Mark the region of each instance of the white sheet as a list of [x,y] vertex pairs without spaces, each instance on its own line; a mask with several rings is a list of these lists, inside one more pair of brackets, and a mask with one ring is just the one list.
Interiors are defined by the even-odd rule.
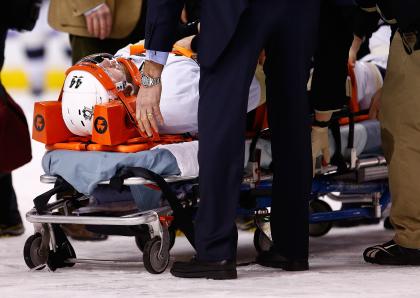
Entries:
[[[173,134],[188,133],[196,134],[198,130],[198,123],[197,116],[199,95],[200,66],[192,59],[182,56],[170,54],[162,74],[162,93],[160,107],[165,123],[159,126],[159,132],[166,134]],[[257,108],[260,101],[261,95],[261,87],[254,75],[250,88],[247,112]],[[135,56],[129,56],[129,45],[116,53],[115,56],[129,58],[139,67],[144,61],[145,55]]]
[[175,157],[177,161],[178,167],[181,172],[181,176],[193,176],[195,177],[199,175],[198,152],[198,141],[194,141],[190,142],[186,142],[174,144],[160,145],[157,146],[152,149],[165,149],[171,152]]

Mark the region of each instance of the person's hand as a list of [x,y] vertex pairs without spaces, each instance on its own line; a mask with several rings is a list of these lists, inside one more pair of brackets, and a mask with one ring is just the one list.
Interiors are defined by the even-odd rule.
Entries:
[[357,55],[361,45],[363,41],[362,39],[355,35],[354,36],[353,41],[349,51],[348,63],[353,67],[354,67],[357,60]]
[[186,24],[188,22],[188,18],[187,11],[185,5],[184,6],[184,7],[181,13],[180,20],[183,24]]
[[311,135],[312,149],[313,171],[313,176],[315,173],[315,164],[317,157],[321,154],[324,160],[328,165],[330,162],[329,139],[328,134],[328,127],[323,127],[313,126],[312,129]]
[[379,120],[379,113],[381,101],[382,89],[379,89],[375,94],[372,99],[371,104],[369,110],[369,119],[376,120],[374,119]]
[[265,50],[263,49],[260,53],[258,60],[258,64],[263,66],[265,62],[266,58]]
[[106,38],[110,35],[112,27],[112,15],[110,10],[106,3],[102,3],[97,9],[85,16],[87,27],[88,32],[94,37],[101,39],[101,40]]
[[[161,83],[155,86],[147,87],[140,87],[137,97],[136,104],[136,117],[140,127],[140,130],[146,133],[149,137],[153,135],[153,130],[158,132],[158,124],[162,125],[164,121],[159,107],[162,89]],[[164,66],[150,61],[146,61],[143,69],[144,73],[151,77],[160,77]]]

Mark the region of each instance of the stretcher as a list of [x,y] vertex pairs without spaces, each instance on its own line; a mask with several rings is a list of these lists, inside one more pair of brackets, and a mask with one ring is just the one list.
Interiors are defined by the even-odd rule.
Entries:
[[[361,220],[366,219],[377,222],[384,218],[384,228],[393,229],[389,221],[388,212],[391,201],[388,182],[388,168],[381,149],[380,126],[377,120],[368,120],[368,111],[360,109],[357,94],[357,84],[354,70],[349,64],[349,74],[351,94],[351,99],[347,108],[333,117],[333,124],[330,128],[329,136],[330,150],[332,154],[332,164],[324,167],[318,167],[314,177],[309,205],[310,217],[309,236],[318,237],[327,234],[336,222],[354,220]],[[255,221],[257,228],[254,235],[254,245],[258,251],[268,250],[271,245],[270,221],[270,193],[271,185],[265,183],[259,186],[266,191],[265,197],[260,199],[254,212],[255,216]],[[325,197],[342,203],[341,209],[333,211],[331,207],[324,199]],[[246,210],[241,210],[246,214]]]
[[[25,241],[24,258],[27,266],[33,270],[39,270],[47,266],[52,270],[73,266],[77,263],[105,262],[102,260],[81,259],[76,257],[76,253],[61,227],[64,223],[85,225],[89,230],[111,235],[134,236],[138,247],[143,253],[143,263],[147,271],[155,274],[164,272],[170,262],[170,250],[175,240],[175,230],[181,230],[194,247],[193,218],[199,201],[197,146],[190,146],[195,142],[188,142],[189,146],[181,150],[173,150],[172,146],[182,146],[182,143],[174,145],[164,144],[153,150],[144,150],[138,153],[78,151],[62,150],[58,147],[50,147],[43,160],[44,173],[40,182],[54,184],[52,189],[34,198],[34,208],[27,213],[26,219],[33,224],[36,232]],[[349,153],[343,165],[330,165],[319,170],[314,180],[310,203],[310,235],[315,236],[324,235],[330,230],[334,221],[355,218],[381,218],[390,200],[387,179],[387,169],[385,159],[376,152],[379,135],[379,124],[370,121],[354,123],[354,112],[347,115],[349,125],[340,127],[339,133],[347,143],[332,149],[344,156]],[[254,235],[254,244],[257,250],[267,250],[271,244],[269,221],[271,201],[272,175],[270,170],[271,156],[268,130],[263,128],[267,118],[265,113],[259,115],[256,127],[260,130],[247,144],[247,154],[240,200],[238,206],[238,215],[253,216],[257,228]],[[322,200],[323,195],[345,203],[359,204],[358,208],[350,208],[334,211]],[[95,192],[99,190],[109,192],[114,191],[111,202]],[[107,168],[89,167],[89,159],[98,165],[108,165]],[[183,158],[178,152],[190,157]],[[34,121],[35,126],[43,123]],[[49,202],[56,195],[56,201]],[[365,141],[353,142],[360,139]]]
[[[26,241],[24,251],[25,261],[29,268],[40,269],[47,266],[52,270],[64,267],[72,266],[76,263],[97,262],[93,260],[75,258],[76,254],[69,241],[61,229],[60,224],[86,224],[89,230],[106,234],[134,236],[138,247],[143,251],[143,264],[150,273],[162,273],[166,268],[170,259],[169,251],[175,240],[175,229],[181,229],[193,245],[194,239],[191,223],[195,209],[199,203],[197,175],[192,172],[191,176],[181,174],[179,168],[186,168],[174,158],[165,161],[162,155],[170,155],[165,148],[141,152],[145,157],[153,153],[151,162],[139,162],[143,167],[126,160],[116,162],[118,169],[108,172],[100,170],[93,183],[84,183],[86,178],[80,166],[86,166],[86,159],[93,159],[88,155],[96,154],[109,161],[111,155],[120,155],[124,153],[106,152],[64,152],[71,155],[62,157],[59,150],[48,152],[44,158],[44,169],[46,174],[41,177],[41,182],[55,184],[54,189],[34,199],[35,207],[27,213],[27,220],[35,225],[35,233]],[[380,218],[390,200],[387,182],[387,170],[385,160],[379,155],[373,156],[370,152],[367,156],[362,154],[357,159],[355,168],[349,169],[344,173],[338,171],[337,166],[325,167],[314,179],[311,203],[310,232],[312,236],[320,236],[326,234],[331,228],[334,221],[352,218]],[[256,230],[254,236],[254,244],[257,250],[269,249],[270,240],[269,217],[270,213],[272,176],[269,167],[271,159],[268,140],[261,139],[254,144],[248,142],[248,163],[243,181],[241,198],[238,208],[238,215],[255,216]],[[107,202],[91,203],[97,189],[104,188],[120,191],[130,194],[128,199],[121,200],[111,208],[107,208]],[[360,203],[361,207],[334,211],[320,198],[326,195],[343,203]],[[142,210],[149,195],[143,191],[129,191],[132,187],[144,187],[162,192],[157,201]],[[68,174],[68,165],[57,161],[71,158],[82,183],[74,181],[73,174]],[[54,194],[59,194],[60,199],[54,202],[48,202]],[[87,156],[74,161],[74,154]],[[147,157],[133,159],[146,161]],[[160,160],[156,164],[153,159]]]

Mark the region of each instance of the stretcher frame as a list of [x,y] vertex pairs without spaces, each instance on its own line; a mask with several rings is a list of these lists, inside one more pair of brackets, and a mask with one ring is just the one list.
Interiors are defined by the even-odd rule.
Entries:
[[[332,226],[332,222],[345,219],[376,218],[380,219],[390,200],[387,182],[383,180],[387,174],[386,162],[382,156],[358,159],[352,173],[357,173],[363,179],[356,179],[354,183],[346,185],[339,181],[335,183],[328,180],[339,172],[336,166],[325,167],[315,178],[312,189],[312,200],[317,202],[320,195],[333,192],[352,193],[352,195],[331,195],[330,198],[342,202],[364,203],[364,207],[335,211],[322,209],[314,210],[309,219],[311,226],[322,230],[310,236],[321,236],[327,233]],[[53,225],[66,224],[105,225],[134,227],[139,226],[147,226],[150,239],[159,239],[159,246],[152,251],[143,251],[143,263],[147,271],[151,273],[161,273],[166,269],[170,258],[169,252],[172,240],[169,229],[171,223],[166,219],[174,215],[171,205],[152,210],[137,212],[123,216],[87,216],[69,215],[69,211],[62,215],[55,214],[53,211],[59,208],[66,209],[66,201],[62,199],[47,205],[45,208],[33,208],[26,215],[28,221],[34,224],[35,234],[39,233],[42,240],[37,251],[42,251],[45,255],[51,246],[54,254],[57,250],[56,229]],[[271,236],[269,225],[271,199],[266,198],[271,195],[272,174],[268,173],[263,173],[259,170],[257,165],[250,162],[251,174],[243,178],[243,189],[255,191],[255,195],[258,199],[255,206],[247,209],[239,207],[238,214],[254,216],[255,223],[257,228],[254,235],[254,245],[258,251],[268,249],[271,244]],[[53,262],[47,262],[33,266],[32,269],[42,269],[46,265],[52,270],[62,267],[72,266],[76,263],[113,263],[117,261],[107,260],[77,259],[74,252],[57,264]],[[123,185],[142,185],[149,184],[158,185],[155,180],[146,179],[141,177],[128,177],[121,180]],[[170,176],[162,178],[167,183],[197,183],[197,177]],[[55,184],[60,177],[43,175],[39,178],[42,183]],[[199,202],[199,198],[195,201],[186,201],[180,202],[183,208],[195,207]],[[113,184],[112,179],[98,183],[102,185]],[[358,191],[354,192],[356,184]],[[34,199],[35,206],[39,205]],[[189,239],[193,245],[193,240]]]
[[[47,203],[52,195],[64,190],[60,185],[56,185],[53,190],[34,199],[35,206],[26,215],[26,219],[34,225],[35,232],[33,236],[29,237],[25,246],[24,255],[27,265],[33,270],[43,269],[46,265],[53,271],[58,268],[72,266],[76,263],[113,263],[118,261],[106,260],[80,259],[76,258],[73,248],[63,233],[58,231],[58,225],[63,224],[94,225],[101,225],[135,227],[148,226],[149,239],[159,241],[158,248],[155,244],[152,248],[145,243],[143,253],[143,263],[147,271],[154,274],[163,272],[169,263],[170,258],[169,251],[174,240],[169,230],[175,210],[180,207],[186,209],[197,205],[200,199],[179,201],[179,206],[174,206],[169,199],[169,205],[151,210],[137,212],[122,216],[100,216],[72,215],[68,210],[68,200],[60,199],[52,203]],[[160,183],[154,179],[148,179],[140,177],[120,177],[119,181],[123,186],[138,185],[151,185],[159,186],[164,193],[168,189],[162,189],[162,180],[167,185],[174,183],[196,183],[197,177],[189,176],[168,176],[163,178]],[[262,174],[255,170],[243,179],[243,183],[253,188],[260,181],[267,181],[273,178],[270,174]],[[55,176],[43,174],[40,178],[41,183],[55,184],[62,178]],[[57,257],[52,257],[52,261],[48,261],[50,257],[59,250],[59,246],[65,244],[68,254],[57,261]],[[180,228],[194,247],[194,241],[190,231]],[[112,185],[116,182],[112,179],[99,182],[100,185]],[[39,247],[32,247],[36,235],[42,239],[34,244]],[[54,212],[60,208],[64,209],[64,214],[58,214]],[[61,241],[57,241],[56,233],[60,234]],[[82,200],[86,197],[82,195],[75,200]],[[185,213],[177,216],[186,217]],[[188,220],[193,221],[190,217],[182,220]],[[152,172],[145,169],[141,170],[150,173]]]
[[[311,196],[309,204],[310,211],[309,222],[309,234],[313,237],[319,237],[328,233],[332,227],[334,222],[346,220],[374,219],[379,220],[383,218],[391,201],[387,178],[388,171],[384,156],[379,155],[374,157],[360,158],[357,159],[354,168],[349,168],[349,171],[342,176],[337,166],[329,166],[322,169],[313,180]],[[254,235],[254,246],[258,252],[267,250],[271,247],[272,241],[270,226],[271,204],[271,199],[267,197],[263,197],[257,202],[255,210],[252,211],[256,228]],[[353,203],[360,204],[360,207],[345,208],[340,210],[332,210],[328,203],[320,199],[324,196],[328,196],[332,200],[343,203]],[[258,187],[260,191],[270,189],[272,185],[266,185],[262,184]],[[249,210],[242,209],[240,214],[247,215],[251,214]],[[389,228],[387,224],[385,220],[384,227]],[[349,175],[354,175],[350,179]],[[340,193],[335,196],[335,192]],[[266,193],[270,196],[271,192]]]
[[[150,240],[156,239],[159,243],[151,248],[151,251],[144,251],[143,256],[143,262],[147,270],[152,273],[160,273],[165,270],[169,262],[170,237],[169,228],[172,222],[173,208],[166,206],[151,210],[136,212],[131,214],[120,216],[90,216],[70,215],[67,204],[71,201],[65,199],[61,199],[49,204],[45,204],[45,198],[41,195],[34,199],[35,206],[26,215],[26,219],[34,225],[35,233],[27,241],[25,245],[24,254],[25,260],[27,264],[31,269],[36,270],[43,269],[46,265],[53,271],[58,268],[72,266],[76,263],[84,263],[88,262],[93,263],[97,261],[100,263],[105,260],[95,260],[77,259],[71,246],[64,234],[58,231],[58,225],[63,224],[94,225],[119,226],[134,227],[147,226]],[[138,177],[120,178],[121,185],[158,185],[157,181]],[[181,182],[193,181],[196,177],[169,176],[162,179],[166,184]],[[60,178],[56,176],[42,175],[39,180],[43,183],[52,184],[56,184]],[[58,252],[60,245],[66,246],[67,256],[56,256],[55,259],[62,257],[59,261],[55,260],[49,261],[51,256]],[[47,194],[48,199],[54,194],[63,190],[62,186],[57,186]],[[103,185],[115,183],[112,180],[102,181],[99,184]],[[182,208],[191,206],[193,202],[184,202]],[[60,209],[64,209],[64,215],[57,214],[56,210]],[[82,200],[86,197],[82,195],[74,200]],[[34,243],[34,236],[42,238]],[[44,203],[40,203],[39,198],[43,199]],[[58,232],[60,241],[56,240]]]
[[[40,203],[37,197],[34,201],[35,207],[26,214],[27,220],[35,225],[35,234],[28,239],[25,245],[24,254],[27,265],[34,270],[43,268],[47,265],[52,270],[62,267],[72,266],[76,263],[100,263],[113,261],[77,259],[73,249],[62,231],[58,238],[66,238],[58,244],[56,237],[58,224],[112,225],[119,226],[136,226],[147,225],[151,240],[157,239],[158,245],[144,247],[143,262],[147,271],[151,273],[160,273],[165,270],[169,262],[170,237],[169,228],[171,221],[167,219],[181,210],[197,205],[200,201],[175,203],[169,199],[170,206],[123,216],[78,216],[66,214],[58,215],[51,211],[60,207],[66,209],[66,201],[62,200],[49,204],[48,200]],[[326,209],[316,210],[310,216],[310,225],[316,225],[344,219],[361,218],[380,218],[390,201],[390,196],[387,182],[383,181],[387,174],[386,160],[381,156],[365,158],[357,158],[352,150],[349,173],[355,173],[357,186],[363,185],[358,192],[347,195],[331,196],[332,199],[343,202],[366,203],[365,207],[334,211]],[[247,209],[239,208],[239,214],[253,214],[257,228],[254,235],[254,245],[258,251],[269,249],[271,242],[271,234],[268,225],[270,213],[270,201],[264,197],[270,194],[272,174],[261,174],[258,160],[250,160],[247,168],[252,173],[243,179],[243,186],[248,189],[256,190],[256,196],[262,197],[262,202],[256,202],[255,208]],[[311,201],[319,202],[318,198],[320,194],[329,194],[333,192],[354,192],[354,184],[343,185],[340,181],[332,183],[323,178],[333,177],[341,171],[337,166],[328,166],[318,172],[313,184]],[[144,177],[131,177],[122,175],[119,181],[119,185],[138,185],[153,184],[159,186],[164,193],[167,184],[192,181],[198,177],[182,177],[178,176],[160,177],[160,183],[154,179],[148,179]],[[40,179],[42,183],[56,183],[58,178],[54,176],[42,175]],[[30,262],[34,252],[38,257],[46,261],[36,265]],[[185,234],[190,243],[194,246],[193,236],[187,226]],[[332,226],[329,225],[313,236],[321,236],[327,233]],[[351,123],[353,117],[361,112],[352,107],[353,113],[349,118]],[[184,224],[188,226],[187,221],[192,219],[181,215],[174,218],[183,218]],[[116,184],[112,180],[102,181],[98,184]],[[66,246],[64,255],[59,250],[61,245]],[[40,240],[32,238],[39,234]],[[53,257],[50,263],[49,254]],[[359,197],[366,194],[371,196]],[[35,250],[31,245],[35,243]],[[152,177],[159,176],[153,173]],[[352,75],[352,69],[348,70]]]

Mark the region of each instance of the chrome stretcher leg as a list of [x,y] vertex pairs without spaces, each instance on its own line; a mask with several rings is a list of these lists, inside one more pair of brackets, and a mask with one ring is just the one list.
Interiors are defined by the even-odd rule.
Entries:
[[174,215],[174,220],[173,224],[183,232],[193,247],[195,247],[194,236],[194,228],[192,220],[192,213],[187,209],[183,208],[180,202],[176,196],[171,189],[168,183],[159,175],[151,171],[144,168],[138,167],[128,167],[121,169],[119,173],[114,176],[110,181],[111,187],[121,190],[124,183],[124,179],[132,177],[140,177],[154,182],[158,185],[173,211]]
[[71,267],[76,264],[72,262],[69,262],[68,259],[75,259],[76,255],[74,250],[63,231],[58,224],[49,224],[50,228],[50,232],[51,238],[55,241],[52,241],[52,248],[49,252],[48,257],[47,264],[50,270],[54,271],[58,268]]

